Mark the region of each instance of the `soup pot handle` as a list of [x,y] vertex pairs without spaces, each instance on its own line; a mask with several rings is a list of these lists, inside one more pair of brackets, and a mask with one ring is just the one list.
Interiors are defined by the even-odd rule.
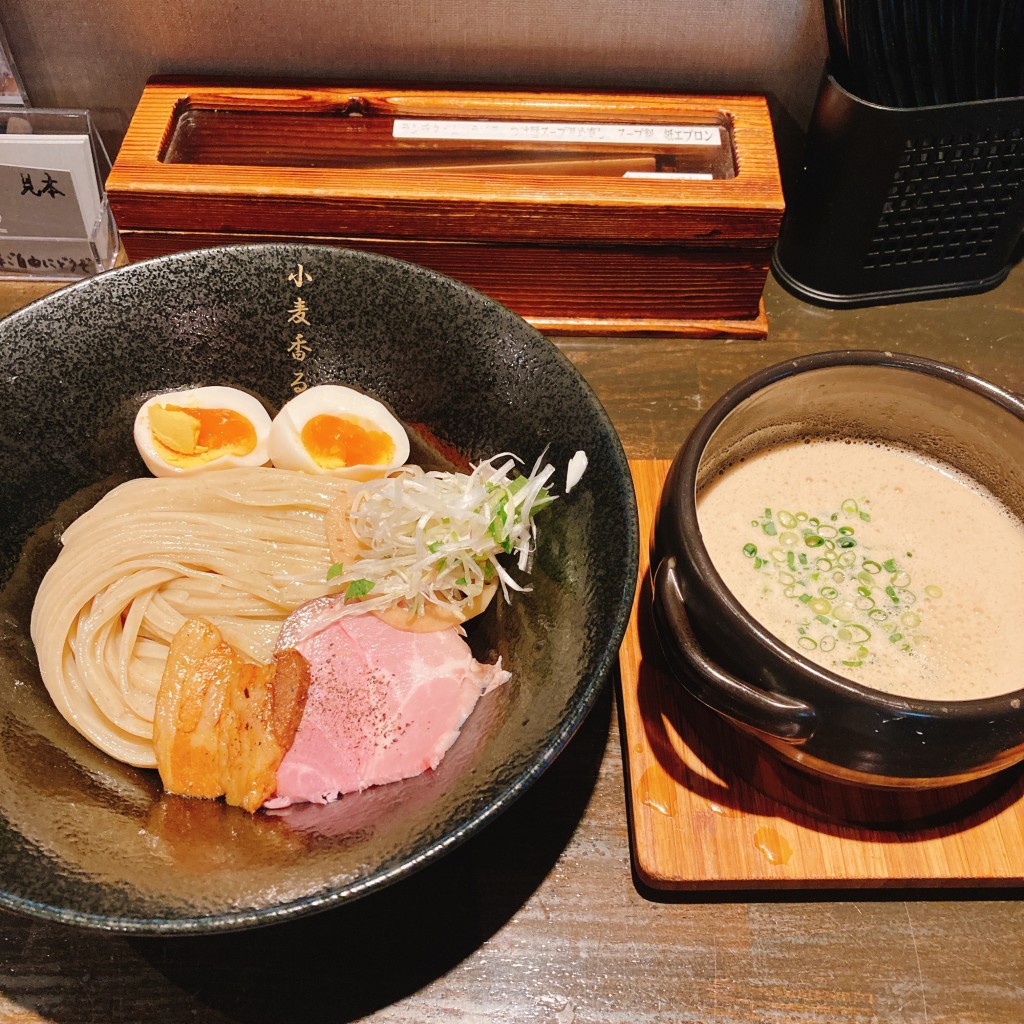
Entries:
[[815,716],[812,706],[783,695],[771,693],[740,680],[709,659],[699,644],[690,624],[675,570],[675,557],[661,559],[654,577],[655,613],[660,638],[670,658],[693,669],[700,678],[701,686],[686,678],[686,672],[674,672],[684,687],[706,706],[752,731],[774,739],[796,744],[806,741],[814,730]]

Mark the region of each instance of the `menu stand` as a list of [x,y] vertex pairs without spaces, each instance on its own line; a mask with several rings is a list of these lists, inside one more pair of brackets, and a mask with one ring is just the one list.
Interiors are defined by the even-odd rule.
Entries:
[[14,109],[0,111],[0,278],[71,280],[90,276],[113,267],[119,253],[119,238],[103,185],[111,163],[87,110]]

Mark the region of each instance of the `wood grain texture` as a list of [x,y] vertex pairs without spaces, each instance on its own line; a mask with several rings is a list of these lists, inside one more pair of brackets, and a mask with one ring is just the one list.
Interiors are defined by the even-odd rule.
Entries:
[[[106,185],[118,223],[128,229],[259,231],[457,240],[681,244],[707,250],[738,245],[770,248],[775,239],[784,205],[767,101],[757,96],[688,97],[670,94],[561,93],[534,91],[486,92],[302,85],[265,87],[182,80],[155,80],[145,88]],[[735,178],[696,182],[539,175],[467,174],[436,170],[422,173],[325,166],[173,163],[164,157],[178,118],[195,109],[218,111],[291,111],[311,118],[348,119],[408,117],[513,118],[554,121],[723,124],[732,130],[736,167]],[[267,134],[248,143],[256,151],[277,145],[270,125]],[[386,132],[372,132],[367,142],[381,148]],[[313,139],[318,122],[312,120],[307,135]]]
[[[673,333],[718,336],[736,322],[739,336],[764,336],[760,299],[784,204],[766,100],[752,96],[691,97],[668,94],[363,88],[313,85],[250,86],[212,81],[156,80],[146,87],[106,185],[127,252],[133,260],[204,245],[272,240],[325,241],[397,256],[460,278],[555,331],[593,330],[606,321],[608,333]],[[477,144],[440,141],[412,150],[391,136],[394,117],[516,118],[545,121],[660,124],[714,124],[731,134],[735,176],[711,181],[645,180],[532,168],[527,174],[421,165],[456,149],[467,160]],[[587,142],[558,144],[559,157],[618,156]],[[623,150],[652,159],[657,147],[637,142]],[[671,159],[693,162],[700,150],[680,146]]]
[[627,335],[673,334],[694,337],[765,337],[768,328],[760,297],[767,268],[756,252],[700,255],[678,247],[594,247],[570,249],[530,244],[483,245],[476,243],[315,236],[153,231],[121,230],[125,252],[134,261],[207,246],[293,241],[358,249],[417,263],[462,281],[500,301],[547,333]]
[[[701,334],[721,334],[722,322],[755,320],[784,204],[767,101],[757,96],[694,97],[666,94],[356,88],[311,85],[266,87],[170,80],[150,83],[143,93],[106,187],[129,254],[136,259],[220,241],[319,240],[364,245],[456,275],[521,312],[579,329],[589,321],[647,321],[658,331],[684,331],[676,322],[711,321]],[[467,142],[432,142],[427,150],[393,139],[390,126],[396,116],[654,124],[714,124],[730,135],[735,176],[709,181],[632,179],[616,174],[569,174],[536,168],[514,175],[483,167],[423,167],[422,161],[457,149],[464,159]],[[558,157],[617,157],[607,146],[559,142]],[[680,168],[699,159],[699,149],[667,147]],[[627,152],[651,159],[657,148],[638,141]]]
[[[661,654],[652,620],[648,556],[641,554],[641,583],[620,655],[622,703],[634,861],[640,878],[649,886],[668,889],[853,888],[1024,885],[1024,782],[1019,770],[982,783],[945,792],[891,794],[819,781],[787,767],[778,756],[697,704],[674,679]],[[641,519],[641,537],[649,537],[669,460],[631,462]]]

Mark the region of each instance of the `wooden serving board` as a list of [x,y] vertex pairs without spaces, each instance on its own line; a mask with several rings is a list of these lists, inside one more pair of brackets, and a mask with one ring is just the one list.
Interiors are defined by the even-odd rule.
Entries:
[[815,779],[787,766],[780,757],[692,699],[674,679],[663,659],[650,612],[651,593],[646,545],[669,461],[631,462],[640,513],[641,541],[640,587],[620,654],[622,719],[633,856],[638,878],[650,888],[672,890],[1014,886],[1024,884],[1024,774],[1016,770],[980,784],[938,794],[877,793]]

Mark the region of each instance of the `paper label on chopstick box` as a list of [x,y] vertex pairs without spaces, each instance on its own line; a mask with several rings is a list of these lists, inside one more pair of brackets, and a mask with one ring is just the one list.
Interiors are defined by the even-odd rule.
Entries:
[[501,121],[484,121],[429,119],[395,119],[392,137],[406,139],[519,142],[578,143],[613,145],[687,146],[721,146],[721,130],[718,126],[563,122]]
[[634,179],[704,181],[714,180],[714,174],[702,172],[668,172],[627,170],[623,173],[623,178]]

